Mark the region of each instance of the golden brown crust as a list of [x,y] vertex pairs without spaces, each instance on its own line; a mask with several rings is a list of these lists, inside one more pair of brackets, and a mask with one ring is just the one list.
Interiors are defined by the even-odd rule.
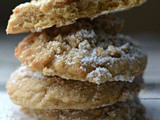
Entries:
[[107,82],[103,84],[98,85],[93,83],[87,82],[82,82],[62,79],[58,77],[49,77],[45,76],[38,72],[34,72],[24,66],[22,66],[12,75],[6,87],[11,99],[14,103],[24,107],[38,109],[90,109],[97,108],[97,107],[110,105],[120,101],[124,101],[127,99],[131,99],[138,94],[141,88],[142,81],[141,77],[136,78],[133,83],[127,82]]
[[93,82],[98,84],[103,83],[107,81],[115,81],[119,80],[126,81],[131,81],[137,76],[141,75],[144,70],[146,66],[147,61],[147,57],[143,50],[131,40],[131,38],[121,35],[108,35],[105,31],[111,28],[103,27],[100,31],[100,26],[88,23],[85,19],[72,25],[60,28],[51,28],[44,31],[40,33],[35,33],[30,35],[23,40],[18,46],[15,51],[15,55],[22,63],[36,71],[43,72],[44,75],[51,76],[59,76],[62,78],[76,80]]
[[10,34],[20,33],[25,32],[32,31],[32,32],[36,31],[40,31],[43,29],[51,27],[55,25],[56,26],[62,26],[70,24],[76,20],[76,19],[88,17],[88,18],[92,18],[100,14],[108,13],[119,10],[123,9],[128,8],[142,4],[145,0],[94,0],[46,0],[32,0],[34,1],[28,3],[22,4],[17,7],[13,10],[13,14],[10,18],[7,29],[7,33]]
[[144,111],[145,111],[143,106],[138,102],[140,101],[126,101],[128,102],[121,103],[117,103],[112,106],[111,106],[100,108],[89,110],[40,110],[34,109],[22,108],[22,111],[26,114],[38,119],[39,120],[146,120],[144,115]]

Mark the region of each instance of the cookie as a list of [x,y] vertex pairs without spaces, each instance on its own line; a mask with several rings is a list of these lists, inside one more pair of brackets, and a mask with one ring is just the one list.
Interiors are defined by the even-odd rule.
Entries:
[[133,101],[129,101],[122,103],[117,103],[112,106],[111,106],[88,110],[41,110],[25,108],[22,108],[22,110],[26,115],[31,116],[36,119],[41,120],[146,120],[145,117],[144,113],[145,111],[144,107],[138,102],[140,101],[135,101],[131,100]]
[[105,27],[101,27],[104,29],[97,29],[104,24],[101,24],[100,26],[92,24],[92,25],[88,24],[86,21],[82,20],[77,23],[65,27],[59,28],[53,28],[45,30],[39,33],[34,33],[25,38],[18,46],[15,51],[15,55],[22,63],[36,71],[43,72],[44,75],[51,76],[58,76],[62,78],[76,80],[93,82],[98,84],[103,83],[107,81],[132,81],[137,76],[141,75],[145,68],[147,63],[147,57],[144,51],[130,38],[126,36],[122,35],[114,35],[104,32],[112,28]]
[[131,99],[138,94],[141,88],[141,86],[143,82],[142,77],[136,77],[133,83],[127,82],[107,82],[103,84],[98,85],[93,83],[87,82],[83,82],[72,80],[68,80],[62,79],[58,77],[49,77],[42,75],[42,73],[32,71],[31,69],[27,68],[24,66],[22,66],[12,75],[6,87],[10,97],[13,102],[18,105],[29,108],[40,109],[91,109],[103,106],[108,106],[120,101],[126,101],[126,99]]
[[12,34],[26,32],[30,31],[34,32],[38,32],[44,29],[54,26],[64,26],[72,23],[76,20],[80,18],[94,18],[94,17],[99,15],[100,14],[109,13],[115,11],[117,11],[135,6],[142,4],[145,0],[97,0],[99,1],[93,0],[31,0],[33,1],[22,4],[18,6],[13,10],[13,14],[10,18],[8,25],[7,30],[6,30],[8,34]]

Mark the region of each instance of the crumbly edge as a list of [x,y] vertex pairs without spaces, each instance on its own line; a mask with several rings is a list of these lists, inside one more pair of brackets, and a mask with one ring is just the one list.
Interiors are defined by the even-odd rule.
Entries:
[[[87,17],[92,18],[103,12],[108,13],[112,11],[133,7],[133,6],[142,4],[145,0],[121,0],[117,2],[116,0],[113,0],[109,2],[105,2],[104,0],[100,1],[76,1],[72,1],[69,3],[62,2],[58,3],[57,1],[57,3],[50,1],[45,3],[41,2],[34,2],[22,4],[13,10],[13,14],[10,19],[8,25],[7,30],[6,30],[8,34],[13,34],[31,31],[34,32],[39,32],[43,29],[45,29],[54,26],[54,25],[59,26],[64,26],[73,23],[76,19],[80,18],[84,18]],[[55,7],[50,7],[53,6]]]

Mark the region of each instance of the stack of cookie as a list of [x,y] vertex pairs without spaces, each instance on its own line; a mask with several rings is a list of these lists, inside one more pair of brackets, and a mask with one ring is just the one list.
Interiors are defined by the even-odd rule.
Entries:
[[145,53],[137,43],[133,40],[130,37],[118,34],[123,26],[123,20],[120,19],[108,13],[143,4],[144,0],[80,0],[32,0],[31,2],[22,4],[14,9],[8,25],[7,32],[9,34],[21,33],[31,31],[33,33],[20,42],[15,51],[15,56],[22,62],[22,66],[13,73],[6,87],[12,101],[16,104],[22,106],[22,111],[29,115],[41,120],[135,120],[144,119],[144,109],[137,97],[143,83],[142,75],[147,63],[147,57]]

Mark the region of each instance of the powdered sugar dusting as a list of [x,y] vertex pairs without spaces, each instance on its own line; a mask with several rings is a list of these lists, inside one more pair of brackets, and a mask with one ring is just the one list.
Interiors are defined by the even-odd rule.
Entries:
[[92,30],[90,33],[88,30],[83,29],[77,33],[84,38],[94,38],[95,36],[95,32]]
[[[126,70],[123,68],[121,68],[125,70],[123,74],[119,74],[121,69],[117,67],[124,67],[124,65],[120,66],[121,64],[118,62],[122,61],[127,63],[134,61],[138,62],[137,58],[145,57],[144,56],[143,51],[139,48],[134,46],[130,40],[128,40],[128,38],[124,36],[120,36],[120,39],[123,39],[124,41],[119,40],[119,38],[114,41],[115,45],[113,44],[112,46],[112,39],[111,41],[109,36],[104,43],[102,40],[102,43],[98,41],[98,45],[94,44],[95,46],[93,47],[89,40],[83,40],[79,39],[78,40],[76,35],[72,35],[72,38],[77,39],[78,49],[73,48],[69,51],[67,55],[55,55],[55,56],[59,62],[64,61],[66,65],[75,66],[80,63],[82,65],[78,68],[84,72],[88,71],[88,67],[92,67],[92,68],[87,75],[85,80],[99,84],[108,81],[128,81],[132,82],[135,77],[134,75],[130,73],[130,70],[129,66]],[[87,30],[82,30],[79,34],[84,37],[87,38],[88,33],[89,34]],[[114,69],[115,67],[115,73],[111,72],[110,73],[110,69]],[[94,40],[94,34],[92,32],[93,36],[89,35],[90,36],[93,37],[92,40]],[[136,69],[140,71],[140,67],[136,67]],[[103,47],[103,43],[104,44],[108,45]],[[114,76],[112,75],[115,74]]]
[[14,75],[15,77],[18,73],[20,75],[18,76],[25,77],[30,77],[31,80],[39,79],[43,79],[46,77],[40,72],[35,72],[31,70],[25,66],[22,65],[22,66],[17,69],[11,76],[11,78],[13,78],[12,82],[16,82],[14,80]]
[[91,72],[87,75],[87,80],[88,78],[90,82],[93,82],[97,84],[103,83],[107,81],[107,80],[112,78],[112,76],[109,71],[105,68],[95,68],[97,69]]
[[10,101],[8,96],[4,93],[0,93],[0,94],[3,99],[1,99],[0,104],[0,120],[37,120],[37,119],[35,116],[31,116],[33,117],[27,115],[20,111],[20,107],[12,104]]
[[[22,56],[23,58],[18,58],[22,61],[28,66],[35,69],[42,71],[44,75],[50,76],[54,76],[56,75],[66,79],[71,79],[83,81],[90,81],[95,82],[99,84],[102,78],[102,83],[106,81],[112,81],[121,79],[122,81],[126,79],[126,81],[133,80],[133,77],[137,75],[137,73],[141,74],[145,67],[146,57],[142,50],[137,46],[128,38],[126,36],[116,35],[99,34],[94,32],[93,28],[87,28],[85,29],[81,29],[74,32],[73,31],[67,35],[63,35],[59,34],[55,36],[47,33],[42,34],[35,38],[35,42],[32,43],[22,50],[19,50],[23,52],[17,57]],[[27,73],[37,78],[43,77],[43,75],[36,73],[29,72]],[[41,68],[37,66],[37,63],[40,64]],[[98,72],[98,68],[101,68],[100,72]],[[25,72],[22,74],[26,74]],[[100,73],[101,75],[97,75]],[[124,78],[121,77],[124,76]],[[38,40],[38,45],[37,43]],[[143,63],[144,60],[144,65]]]
[[38,6],[40,6],[48,3],[52,0],[32,0],[31,3],[32,4]]
[[88,75],[87,73],[87,77],[86,77],[89,82],[93,82],[97,84],[106,83],[104,82],[111,81],[126,81],[133,82],[133,81],[135,78],[136,77],[130,74],[122,75],[111,76],[113,75],[109,72],[110,71],[105,68],[99,68],[101,67],[97,68],[89,73]]
[[[91,53],[91,55],[89,56],[85,56],[82,60],[82,62],[84,65],[90,63],[94,63],[99,65],[104,63],[110,60],[109,55],[108,57],[107,53],[105,57],[101,57],[97,55],[99,53],[95,52],[98,50],[96,49],[94,49]],[[95,65],[93,64],[92,64],[93,66]],[[104,52],[105,54],[105,51]]]
[[134,76],[130,75],[126,76],[122,75],[116,75],[118,76],[114,76],[113,80],[118,81],[123,81],[134,82],[132,81],[136,78]]

